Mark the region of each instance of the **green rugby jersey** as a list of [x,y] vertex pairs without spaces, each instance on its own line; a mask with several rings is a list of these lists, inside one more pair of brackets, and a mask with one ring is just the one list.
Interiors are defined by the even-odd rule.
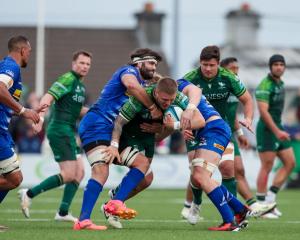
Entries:
[[[273,79],[271,75],[268,75],[268,76],[264,78],[256,89],[255,94],[257,102],[258,101],[260,101],[268,103],[269,105],[268,111],[272,117],[274,121],[274,122],[279,123],[281,122],[281,116],[284,106],[284,100],[285,96],[284,85],[283,81],[277,82]],[[261,117],[259,121],[262,121]]]
[[228,121],[226,114],[228,106],[227,101],[229,97],[230,93],[231,93],[237,97],[239,97],[245,93],[246,89],[245,87],[238,77],[230,71],[221,67],[219,67],[217,75],[213,78],[208,80],[202,74],[200,68],[195,69],[187,73],[183,78],[191,82],[195,85],[201,88],[203,93],[207,99],[219,113],[224,120]]
[[50,125],[54,123],[62,123],[71,126],[75,128],[76,122],[80,114],[80,112],[85,100],[85,88],[80,79],[78,75],[74,72],[70,71],[59,77],[52,85],[48,92],[50,94],[54,97],[55,101],[51,109],[50,123],[48,124]]
[[[129,121],[123,128],[123,134],[128,134],[134,136],[145,136],[145,137],[149,136],[154,137],[155,134],[142,132],[139,125],[144,122],[151,123],[158,121],[162,123],[162,120],[152,120],[150,112],[144,105],[135,98],[131,96],[128,100],[123,106],[120,111],[121,116]],[[178,106],[184,110],[187,106],[189,101],[187,96],[180,92],[177,92],[176,98],[172,104]],[[145,88],[146,92],[155,104],[155,99],[153,95],[155,86]]]
[[239,101],[235,96],[231,94],[228,99],[227,104],[227,110],[226,114],[228,122],[232,132],[236,131],[235,130],[235,122],[236,114],[238,106]]

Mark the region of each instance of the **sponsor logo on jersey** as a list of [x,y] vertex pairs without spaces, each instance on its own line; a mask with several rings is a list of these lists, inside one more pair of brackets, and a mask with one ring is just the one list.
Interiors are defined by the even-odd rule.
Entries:
[[14,75],[13,71],[9,70],[4,71],[10,76],[11,76],[13,79]]
[[22,90],[18,89],[16,89],[13,94],[13,97],[17,99],[18,100],[19,100],[21,96]]
[[218,89],[222,89],[226,88],[226,84],[222,82],[218,82],[219,87],[218,88]]
[[215,100],[227,98],[227,97],[229,93],[230,92],[227,92],[223,93],[215,93],[205,94],[205,97],[209,100],[207,101],[214,100]]
[[215,143],[212,145],[216,148],[221,149],[219,150],[224,151],[225,150],[224,146],[221,145],[217,143]]

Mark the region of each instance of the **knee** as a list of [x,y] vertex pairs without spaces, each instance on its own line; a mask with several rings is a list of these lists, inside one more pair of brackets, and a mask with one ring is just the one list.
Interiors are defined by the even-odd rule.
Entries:
[[205,179],[202,179],[202,175],[198,172],[195,172],[195,170],[191,176],[191,182],[194,186],[194,187],[198,188],[202,188],[203,183],[204,184],[203,180]]
[[76,174],[75,169],[69,169],[61,171],[61,173],[64,183],[67,183],[72,182],[77,180],[76,178]]
[[23,180],[23,178],[22,174],[18,174],[14,176],[10,181],[9,191],[10,190],[14,189],[18,187],[19,187]]
[[83,168],[79,168],[77,171],[76,176],[76,181],[80,183],[84,177],[85,173],[84,169]]
[[143,155],[139,155],[134,161],[130,167],[135,168],[137,168],[144,173],[146,173],[148,170],[150,166],[150,163],[148,159],[144,156]]

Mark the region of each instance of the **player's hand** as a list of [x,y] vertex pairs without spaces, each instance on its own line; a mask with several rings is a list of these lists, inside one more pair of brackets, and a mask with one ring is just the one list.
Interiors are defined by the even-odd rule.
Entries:
[[283,141],[290,140],[290,136],[287,132],[280,130],[279,131],[275,133],[275,134],[278,140],[279,139],[281,141]]
[[141,125],[140,123],[140,128],[142,132],[151,133],[161,133],[163,129],[163,125],[160,123],[151,123],[153,124],[146,123],[142,123]]
[[188,129],[192,128],[191,127],[191,122],[193,115],[193,110],[191,109],[186,109],[186,110],[182,112],[181,119],[181,126],[183,130]]
[[182,130],[183,136],[185,141],[190,141],[194,140],[194,136],[192,131],[190,130],[184,130],[183,132]]
[[21,115],[26,118],[32,120],[34,124],[36,124],[40,121],[40,117],[38,113],[35,111],[31,109],[25,108],[25,110]]
[[167,129],[175,130],[174,129],[174,121],[172,117],[168,114],[164,117],[163,121],[164,125]]
[[32,126],[34,135],[35,134],[37,134],[42,130],[44,121],[43,118],[40,118],[40,121],[36,124],[33,123]]
[[159,109],[158,108],[154,103],[149,109],[151,116],[152,119],[162,119],[163,114],[161,110]]
[[251,133],[255,134],[253,129],[252,126],[252,120],[248,118],[246,118],[244,119],[239,121],[240,124],[244,127],[248,129]]
[[237,137],[239,145],[242,149],[249,149],[250,145],[250,144],[247,138],[243,135]]
[[42,104],[44,105],[40,105],[37,109],[34,110],[39,113],[41,112],[45,112],[45,110],[50,106],[47,104]]
[[118,163],[121,163],[121,160],[118,150],[119,149],[113,146],[109,146],[105,149],[103,149],[103,153],[106,155],[105,159],[107,164],[111,164],[114,160],[116,158]]

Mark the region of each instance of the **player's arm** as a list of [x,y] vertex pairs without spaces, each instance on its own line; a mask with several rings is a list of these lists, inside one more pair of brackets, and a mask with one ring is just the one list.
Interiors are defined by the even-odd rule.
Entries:
[[[199,110],[197,109],[193,111],[193,116],[191,122],[191,129],[193,130],[200,129],[204,127],[205,127],[205,120],[203,116]],[[186,129],[181,128],[184,130]]]
[[243,120],[240,120],[240,124],[241,124],[246,128],[253,133],[254,132],[252,128],[253,114],[253,101],[251,96],[247,89],[242,95],[238,97],[239,101],[241,102],[243,106],[244,118]]
[[162,113],[153,102],[147,94],[145,90],[139,83],[134,75],[130,74],[124,74],[121,79],[123,84],[124,84],[127,89],[129,94],[133,96],[139,101],[147,108],[148,108],[150,112],[153,119],[157,119],[162,117]]
[[202,90],[194,85],[195,84],[190,84],[183,88],[182,93],[189,97],[189,104],[186,109],[187,110],[183,111],[181,118],[181,123],[182,129],[186,129],[189,128],[193,117],[193,113],[196,108],[197,110],[197,107],[200,102],[202,94]]
[[268,113],[269,105],[269,104],[263,101],[257,101],[257,103],[260,115],[262,119],[266,125],[276,136],[279,140],[289,140],[289,138],[290,138],[288,133],[278,128],[269,112]]
[[114,128],[112,134],[112,138],[110,146],[105,149],[104,152],[107,156],[108,158],[109,164],[112,163],[115,158],[117,158],[117,160],[120,164],[121,162],[121,161],[118,149],[119,147],[119,143],[122,132],[123,126],[129,122],[129,121],[120,114],[119,114],[116,119],[114,123]]
[[240,147],[245,149],[249,148],[249,146],[250,144],[248,140],[244,134],[243,130],[240,126],[239,121],[237,117],[237,115],[236,115],[234,123],[234,133],[238,141]]
[[155,141],[158,142],[162,141],[164,139],[170,135],[175,131],[174,129],[170,129],[170,128],[163,127],[161,132],[155,134]]
[[108,156],[109,163],[113,163],[112,162],[116,157],[119,163],[120,163],[120,156],[118,151],[120,138],[122,133],[123,126],[133,119],[138,112],[142,110],[143,106],[140,102],[137,101],[134,97],[130,97],[120,110],[119,114],[116,119],[114,123],[114,128],[112,132],[112,138],[110,146],[105,149],[104,151]]
[[11,109],[16,113],[19,115],[21,115],[31,120],[35,123],[38,123],[40,119],[38,115],[34,110],[28,109],[24,107],[14,99],[11,95],[8,90],[10,86],[5,83],[2,76],[1,78],[0,76],[0,102],[5,105]]
[[80,115],[80,117],[83,117],[89,110],[89,108],[84,106],[81,108]]

